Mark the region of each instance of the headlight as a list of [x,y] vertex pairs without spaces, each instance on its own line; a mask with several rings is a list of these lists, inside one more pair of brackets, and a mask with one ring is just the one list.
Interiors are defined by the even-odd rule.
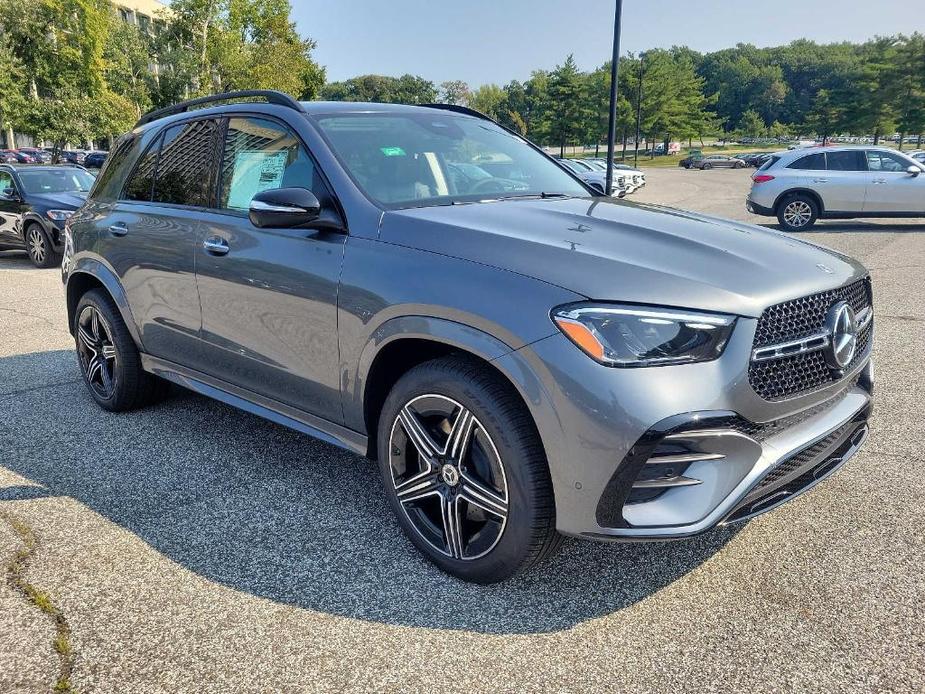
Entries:
[[621,367],[635,367],[693,363],[716,359],[721,355],[728,341],[736,320],[734,316],[700,313],[675,309],[593,304],[572,304],[553,310],[552,317],[559,328],[583,351],[602,364]]
[[47,217],[55,221],[62,221],[67,219],[73,215],[73,211],[67,210],[57,210],[53,209],[46,212]]

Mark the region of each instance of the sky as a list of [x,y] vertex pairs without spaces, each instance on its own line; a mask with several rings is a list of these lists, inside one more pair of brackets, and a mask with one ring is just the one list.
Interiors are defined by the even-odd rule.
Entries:
[[[499,84],[528,78],[532,69],[551,69],[571,52],[582,69],[591,69],[610,59],[615,0],[292,0],[292,15],[301,34],[318,42],[313,56],[326,68],[328,81],[337,81],[361,74],[417,74],[437,83],[460,78],[474,87],[491,82]],[[876,35],[925,31],[925,0],[684,0],[624,0],[621,53],[682,44],[703,52],[729,47],[741,42],[764,46],[780,45],[804,37],[820,42],[861,41]]]

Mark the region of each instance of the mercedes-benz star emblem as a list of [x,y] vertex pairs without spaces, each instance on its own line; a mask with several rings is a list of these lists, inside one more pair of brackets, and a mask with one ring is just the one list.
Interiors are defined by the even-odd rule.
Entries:
[[841,301],[830,307],[827,315],[826,323],[830,336],[830,344],[826,352],[826,359],[830,367],[837,370],[842,370],[850,364],[855,354],[857,343],[857,326],[854,311],[848,303]]
[[459,481],[459,472],[453,465],[445,464],[441,470],[441,475],[443,482],[449,486],[456,486]]

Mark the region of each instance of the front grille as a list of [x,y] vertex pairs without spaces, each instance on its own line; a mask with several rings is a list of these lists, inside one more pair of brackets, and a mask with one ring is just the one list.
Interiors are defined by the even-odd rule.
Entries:
[[[805,338],[817,333],[824,328],[826,314],[833,304],[841,300],[847,301],[857,315],[872,306],[869,277],[846,286],[778,304],[765,310],[759,319],[753,347],[759,348]],[[843,374],[828,367],[821,349],[749,364],[749,381],[752,388],[763,399],[773,401],[811,392],[827,386],[841,378]],[[869,349],[873,323],[871,320],[859,333],[854,359],[846,368],[848,372],[865,358]]]

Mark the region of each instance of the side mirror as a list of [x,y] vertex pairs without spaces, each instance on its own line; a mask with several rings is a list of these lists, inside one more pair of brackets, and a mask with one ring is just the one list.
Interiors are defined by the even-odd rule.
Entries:
[[17,202],[21,200],[17,192],[14,188],[10,187],[5,189],[0,193],[0,197],[4,200],[12,202]]
[[907,166],[906,172],[913,177],[917,177],[923,171],[921,167],[913,165]]
[[304,188],[293,187],[265,190],[255,195],[252,199],[249,206],[249,219],[254,226],[261,228],[287,228],[296,227],[311,223],[319,218],[321,211],[321,204],[317,197],[310,191]]
[[601,195],[605,195],[604,185],[597,181],[588,182],[588,185]]

